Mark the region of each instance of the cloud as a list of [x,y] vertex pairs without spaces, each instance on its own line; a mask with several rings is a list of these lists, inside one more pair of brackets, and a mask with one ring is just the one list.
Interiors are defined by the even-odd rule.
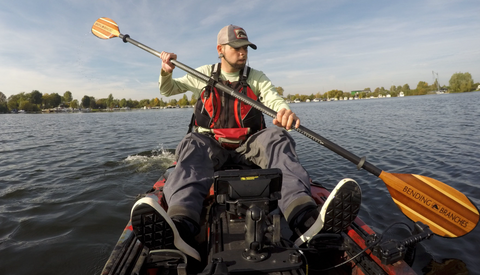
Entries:
[[[335,89],[353,89],[408,84],[414,88],[419,81],[431,82],[431,70],[438,72],[443,85],[454,72],[470,72],[475,80],[480,77],[479,37],[472,31],[480,28],[478,17],[480,6],[474,1],[405,1],[395,2],[373,1],[366,2],[346,1],[234,1],[227,3],[212,1],[114,1],[108,0],[89,2],[72,0],[35,2],[19,0],[0,3],[0,34],[6,41],[0,44],[0,90],[8,96],[24,91],[39,90],[43,93],[71,91],[77,99],[86,94],[100,98],[113,94],[115,98],[127,98],[138,99],[159,97],[157,81],[161,63],[159,59],[116,38],[106,41],[98,39],[89,32],[96,19],[103,16],[111,17],[119,24],[121,32],[152,48],[178,53],[180,62],[195,67],[218,61],[215,48],[218,29],[228,24],[236,24],[245,28],[251,40],[259,47],[257,51],[250,51],[250,66],[265,72],[275,85],[282,86],[286,93],[313,93]],[[173,73],[176,78],[185,73],[178,69]]]

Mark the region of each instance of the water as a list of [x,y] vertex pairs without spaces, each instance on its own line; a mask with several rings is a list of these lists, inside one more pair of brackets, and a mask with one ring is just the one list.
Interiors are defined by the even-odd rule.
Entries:
[[[98,274],[103,266],[128,220],[130,209],[137,195],[148,190],[172,161],[172,155],[162,153],[162,148],[174,148],[186,131],[193,109],[170,109],[111,113],[19,115],[0,115],[0,274]],[[478,134],[480,127],[480,93],[470,93],[354,101],[291,104],[292,108],[301,118],[303,125],[359,156],[367,156],[368,161],[385,171],[418,174],[435,178],[457,189],[469,197],[475,205],[480,205],[479,169],[480,157],[477,152],[480,145]],[[355,165],[293,131],[300,159],[314,180],[331,188],[343,177],[354,177],[362,186],[363,202],[360,217],[375,230],[380,232],[395,221],[409,222],[393,203],[384,182],[364,171],[357,171]],[[463,238],[447,239],[436,236],[420,245],[414,269],[421,274],[424,266],[432,260],[439,262],[447,258],[458,259],[465,263],[471,274],[480,274],[477,267],[480,238],[479,227]],[[154,155],[143,156],[143,152],[156,151]]]

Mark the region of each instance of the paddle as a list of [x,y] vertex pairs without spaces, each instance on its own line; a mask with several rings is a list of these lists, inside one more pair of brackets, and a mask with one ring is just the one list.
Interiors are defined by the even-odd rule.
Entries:
[[[405,215],[414,222],[420,221],[428,225],[433,232],[440,236],[453,238],[462,236],[472,231],[476,226],[479,220],[479,212],[476,206],[463,194],[457,190],[437,180],[425,176],[410,174],[389,173],[378,168],[372,164],[350,152],[301,125],[296,131],[320,144],[357,165],[358,169],[362,168],[383,180],[393,200]],[[128,34],[121,34],[117,24],[109,18],[99,18],[92,27],[92,33],[102,39],[108,39],[119,36],[126,44],[128,42],[160,58],[160,53],[130,38]],[[215,87],[233,96],[272,117],[276,118],[276,112],[243,94],[236,92],[231,88],[221,83],[215,83]],[[176,60],[170,60],[174,65],[205,82],[211,78],[187,66]]]

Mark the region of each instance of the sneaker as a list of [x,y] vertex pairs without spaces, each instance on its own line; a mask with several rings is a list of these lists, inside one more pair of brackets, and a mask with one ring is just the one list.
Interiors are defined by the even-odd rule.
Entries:
[[361,189],[355,180],[347,178],[340,181],[328,197],[321,209],[318,217],[313,225],[307,230],[295,241],[295,245],[299,246],[308,241],[321,231],[329,233],[339,233],[347,229],[355,219],[360,209],[361,201]]
[[174,221],[169,217],[165,211],[156,200],[150,197],[144,197],[136,202],[132,208],[131,215],[131,221],[134,233],[141,242],[151,250],[158,249],[176,249],[201,262],[201,257],[197,250],[188,244],[181,236]]

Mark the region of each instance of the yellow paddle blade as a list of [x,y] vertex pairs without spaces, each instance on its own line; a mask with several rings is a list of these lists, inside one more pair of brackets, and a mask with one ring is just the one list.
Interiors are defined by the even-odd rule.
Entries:
[[434,233],[440,236],[454,238],[462,236],[472,231],[476,226],[479,220],[479,212],[475,205],[463,194],[451,187],[437,180],[420,175],[408,174],[388,173],[383,170],[379,177],[384,181],[394,201],[404,214],[409,218],[415,222],[420,221],[427,224]]
[[102,39],[109,39],[114,37],[118,37],[120,34],[118,26],[115,21],[109,18],[103,17],[97,20],[92,27],[91,32],[96,36]]

